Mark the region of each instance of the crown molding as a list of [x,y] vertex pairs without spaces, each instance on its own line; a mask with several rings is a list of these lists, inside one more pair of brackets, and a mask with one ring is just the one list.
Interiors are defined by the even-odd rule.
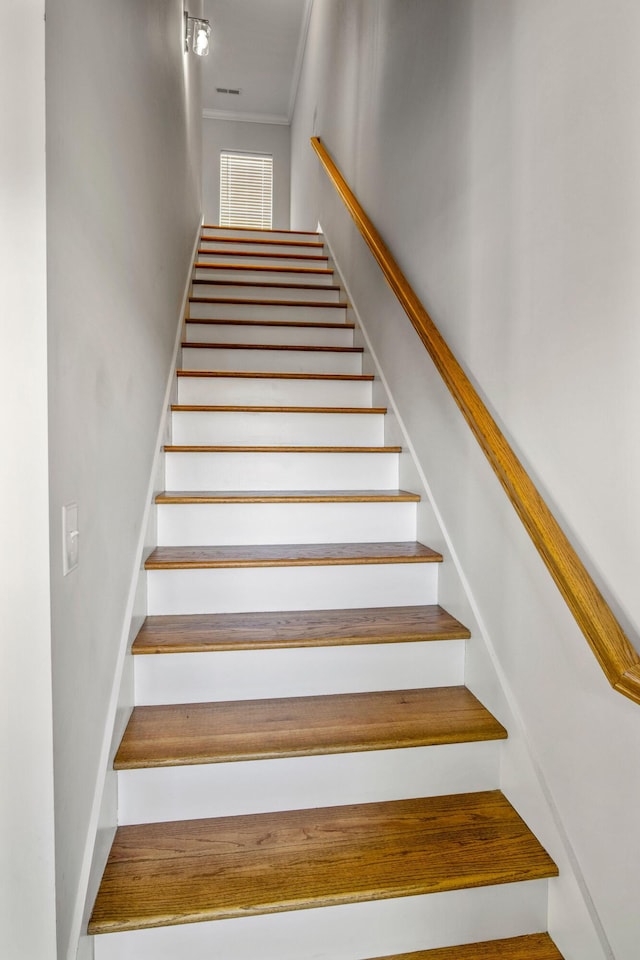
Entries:
[[275,114],[257,114],[204,108],[202,112],[203,119],[269,124],[284,125],[289,125],[290,121],[289,117],[285,115]]

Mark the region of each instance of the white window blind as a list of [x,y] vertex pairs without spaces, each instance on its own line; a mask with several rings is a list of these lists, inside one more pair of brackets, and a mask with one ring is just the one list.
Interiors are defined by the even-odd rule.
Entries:
[[272,195],[273,161],[271,156],[255,154],[242,154],[222,151],[220,161],[220,225],[272,229]]

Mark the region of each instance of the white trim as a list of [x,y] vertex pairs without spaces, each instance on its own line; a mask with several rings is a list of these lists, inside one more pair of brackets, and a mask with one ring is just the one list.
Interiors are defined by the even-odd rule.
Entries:
[[145,548],[145,542],[155,491],[156,479],[164,444],[164,438],[179,351],[182,339],[184,320],[192,283],[193,268],[200,240],[201,218],[193,247],[182,302],[162,409],[157,433],[155,450],[136,550],[130,585],[120,639],[117,659],[105,722],[97,776],[75,902],[72,915],[67,960],[76,960],[76,953],[83,930],[83,923],[87,906],[86,900],[90,886],[95,847],[99,828],[105,828],[99,823],[118,709],[126,655],[129,643],[129,635]]
[[302,21],[298,44],[292,77],[288,109],[288,122],[291,123],[295,107],[306,48],[310,22],[313,5],[313,0],[306,0]]
[[255,114],[205,108],[202,112],[203,119],[208,120],[222,120],[242,122],[285,125],[289,125],[289,119],[287,116],[278,114]]

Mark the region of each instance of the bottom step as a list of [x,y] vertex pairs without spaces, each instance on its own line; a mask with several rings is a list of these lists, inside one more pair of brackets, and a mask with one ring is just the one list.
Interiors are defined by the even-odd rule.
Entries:
[[557,875],[555,864],[500,791],[231,817],[124,826],[117,831],[89,925],[89,934],[128,930],[433,893],[546,878]]
[[379,959],[377,960],[563,960],[562,956],[548,934],[541,933],[531,935],[437,949],[407,953]]
[[[521,941],[523,934],[536,934],[547,926],[547,880],[534,880],[491,887],[479,887],[458,891],[289,912],[115,933],[94,938],[95,960],[249,960],[349,960],[394,955],[432,948],[452,947],[454,960],[470,960],[454,944],[515,938]],[[496,953],[496,960],[560,960],[556,955],[506,956]]]

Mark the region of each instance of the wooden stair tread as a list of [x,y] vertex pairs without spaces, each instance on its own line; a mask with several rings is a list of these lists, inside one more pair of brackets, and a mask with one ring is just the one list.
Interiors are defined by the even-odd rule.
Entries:
[[402,449],[400,446],[316,446],[294,445],[165,445],[164,452],[183,453],[209,453],[213,452],[234,453],[329,453],[333,454],[352,453],[368,453],[381,454],[400,453]]
[[256,503],[347,503],[384,502],[420,502],[420,495],[402,490],[349,490],[317,491],[165,491],[156,495],[155,502],[162,504],[197,503],[245,504]]
[[366,901],[536,879],[558,875],[554,863],[500,791],[220,818],[123,826],[117,830],[87,932],[92,934]]
[[258,299],[216,297],[200,297],[190,296],[188,302],[195,303],[230,304],[245,306],[258,306],[263,305],[267,306],[290,307],[298,308],[303,307],[338,309],[345,309],[348,305],[343,301],[331,302],[333,301],[296,300]]
[[181,345],[184,348],[207,349],[250,350],[283,351],[318,352],[357,354],[363,353],[364,347],[358,347],[313,345],[281,344],[239,343],[213,342],[198,342],[183,341]]
[[505,729],[464,686],[438,688],[223,702],[135,707],[114,760],[115,770],[344,753],[502,739],[506,737]]
[[355,329],[355,322],[343,322],[313,321],[305,322],[281,320],[255,320],[220,318],[189,318],[184,321],[188,324],[211,325],[223,325],[243,327],[273,327],[324,329],[351,330]]
[[296,246],[308,248],[322,248],[324,245],[322,241],[310,241],[284,240],[273,238],[242,238],[233,236],[227,237],[208,236],[201,233],[200,242],[215,243],[233,243],[254,245],[259,244],[282,246]]
[[260,413],[315,413],[369,415],[374,414],[383,415],[387,413],[387,407],[330,407],[322,406],[242,405],[172,404],[171,410],[177,412],[237,412]]
[[470,631],[439,605],[414,605],[414,606],[275,612],[148,616],[134,641],[132,652],[137,655],[224,651],[229,650],[270,649],[405,642],[444,641],[470,638]]
[[554,943],[546,932],[530,935],[443,948],[408,953],[380,958],[376,960],[564,960]]
[[209,224],[203,223],[201,229],[202,231],[211,229],[218,230],[224,230],[229,229],[237,231],[248,231],[257,232],[262,231],[266,234],[274,233],[285,234],[305,235],[319,237],[324,236],[317,231],[310,231],[283,229],[272,228],[270,229],[266,228],[239,226],[230,227],[219,224]]
[[321,261],[328,262],[328,255],[266,252],[253,252],[245,250],[214,250],[204,249],[199,247],[197,251],[198,255],[204,255],[225,256],[259,258],[263,257],[271,259],[296,260],[320,262]]
[[400,563],[419,563],[442,562],[442,555],[420,543],[411,541],[375,543],[348,543],[209,546],[159,546],[149,555],[144,567],[149,570],[234,568],[288,566],[313,566]]
[[196,261],[193,266],[198,269],[227,270],[238,270],[274,272],[284,272],[300,274],[331,275],[335,272],[331,268],[309,267],[284,267],[276,265],[264,265],[258,264],[254,265],[244,264],[217,264],[204,261]]
[[311,284],[277,281],[258,281],[236,280],[197,278],[192,279],[193,285],[223,286],[268,288],[272,289],[317,290],[341,290],[340,286],[336,284],[324,284],[320,287],[316,284]]
[[276,371],[268,372],[255,371],[197,370],[177,369],[177,377],[237,378],[256,379],[284,379],[307,380],[336,381],[374,381],[374,374],[345,374],[280,372]]

